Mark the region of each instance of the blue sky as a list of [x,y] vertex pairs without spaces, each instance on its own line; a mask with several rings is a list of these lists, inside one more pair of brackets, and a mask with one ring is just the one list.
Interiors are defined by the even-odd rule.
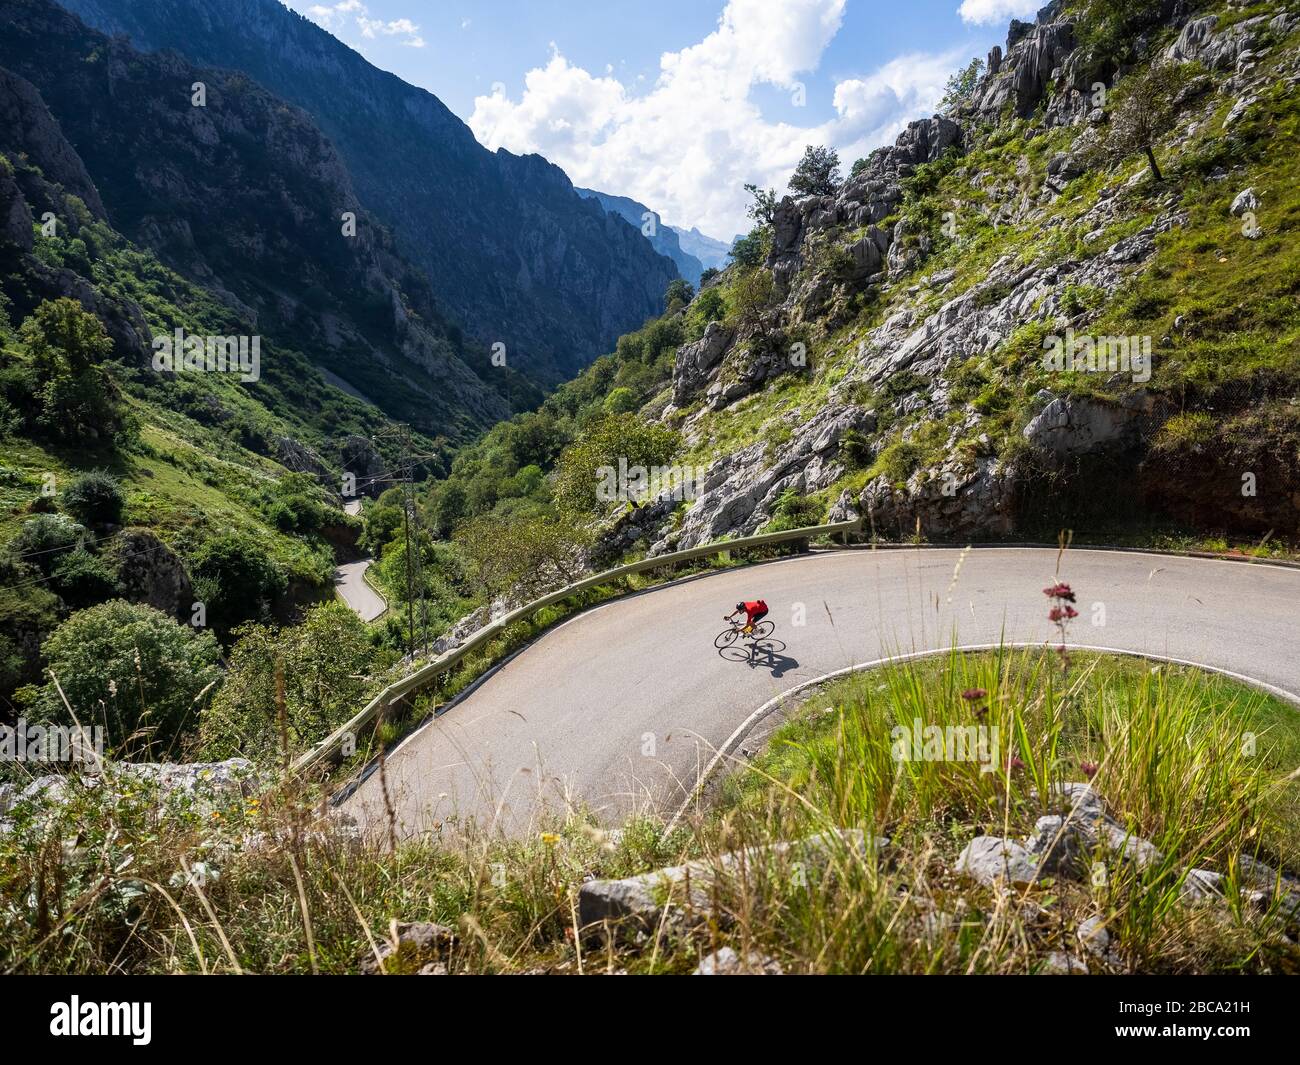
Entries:
[[830,143],[846,163],[894,137],[905,122],[931,112],[950,71],[1004,39],[1010,16],[1031,17],[1040,0],[480,0],[288,0],[289,5],[314,20],[375,64],[433,92],[464,120],[487,147],[539,152],[565,169],[576,183],[639,199],[662,213],[668,224],[698,227],[725,240],[745,228],[743,183],[751,181],[781,188],[806,143]]

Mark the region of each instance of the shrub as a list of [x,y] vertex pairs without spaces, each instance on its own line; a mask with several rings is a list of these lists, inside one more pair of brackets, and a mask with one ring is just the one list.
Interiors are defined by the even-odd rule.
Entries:
[[201,720],[200,737],[203,758],[218,760],[239,756],[270,765],[283,753],[277,689],[283,685],[284,727],[291,754],[311,746],[353,715],[361,707],[375,656],[365,624],[348,608],[338,603],[329,603],[309,609],[302,625],[282,629],[254,623],[240,628],[230,656],[229,675]]
[[786,490],[779,498],[774,508],[773,518],[764,528],[763,532],[776,532],[804,528],[816,525],[820,522],[823,514],[823,507],[816,500],[800,494],[792,488]]
[[62,554],[53,568],[53,587],[68,606],[74,609],[82,609],[110,598],[116,593],[117,585],[115,576],[101,558],[80,547],[70,552]]
[[874,453],[871,442],[864,434],[857,430],[849,429],[844,432],[840,442],[840,456],[850,468],[862,468],[867,466],[871,463]]
[[606,398],[603,407],[607,414],[619,414],[628,413],[637,409],[638,405],[636,396],[632,389],[625,387],[620,387],[613,390]]
[[197,724],[202,700],[220,678],[220,647],[212,635],[180,624],[151,607],[114,600],[73,614],[46,640],[45,651],[52,680],[39,690],[33,709],[36,716],[50,722],[73,725],[68,706],[82,726],[103,725],[109,745],[118,756],[174,757]]
[[671,281],[666,290],[664,300],[666,308],[672,310],[675,304],[679,306],[684,306],[689,304],[695,296],[695,292],[692,286],[682,278],[676,278]]
[[60,555],[84,543],[88,534],[86,528],[63,514],[40,514],[25,521],[9,546],[10,555],[23,559],[38,568],[47,575],[52,571]]
[[242,534],[229,533],[210,540],[201,546],[193,557],[191,569],[195,591],[199,600],[206,604],[210,621],[219,632],[229,632],[238,624],[260,618],[272,600],[283,593],[287,586],[286,577],[259,542]]
[[575,515],[587,515],[599,511],[608,500],[601,500],[599,493],[603,478],[602,471],[619,468],[620,460],[624,460],[628,468],[639,466],[648,468],[667,464],[681,444],[678,434],[662,426],[644,423],[631,413],[605,417],[565,450],[558,463],[553,496],[561,509]]
[[105,471],[91,471],[80,475],[63,492],[61,501],[64,509],[86,525],[107,525],[120,523],[125,503],[125,498],[117,479]]
[[731,258],[736,264],[748,269],[756,268],[764,262],[771,246],[772,233],[770,226],[758,226],[747,235],[736,240],[731,249]]
[[753,269],[736,280],[732,290],[731,317],[738,324],[754,324],[771,301],[774,288],[773,275],[764,269]]

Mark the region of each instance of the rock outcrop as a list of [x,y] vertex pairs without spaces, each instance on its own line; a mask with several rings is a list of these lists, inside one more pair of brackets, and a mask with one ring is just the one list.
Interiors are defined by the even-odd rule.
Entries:
[[176,619],[188,622],[194,605],[194,593],[189,575],[180,557],[152,532],[144,529],[126,529],[112,542],[107,557],[115,572],[118,585],[124,598],[132,602],[146,604]]
[[594,880],[583,883],[578,896],[578,918],[581,928],[589,933],[600,930],[612,934],[652,932],[665,925],[677,931],[705,921],[727,922],[727,914],[718,911],[719,892],[735,880],[797,863],[805,875],[815,875],[841,861],[859,861],[889,845],[888,839],[867,837],[861,830],[842,830],[835,834],[825,834],[727,854],[712,861],[695,861],[619,880]]
[[772,517],[777,502],[787,490],[802,496],[822,489],[833,483],[846,470],[840,448],[848,432],[866,433],[875,427],[875,413],[861,406],[837,406],[824,408],[807,421],[796,423],[790,439],[769,458],[767,444],[761,441],[717,460],[706,473],[702,491],[686,515],[680,528],[653,545],[651,555],[686,549],[717,540],[726,535],[746,536],[754,533]]

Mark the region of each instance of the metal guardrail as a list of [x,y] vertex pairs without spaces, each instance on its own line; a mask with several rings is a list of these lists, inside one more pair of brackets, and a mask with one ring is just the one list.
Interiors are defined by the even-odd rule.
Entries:
[[631,575],[715,555],[781,543],[839,534],[847,535],[862,529],[862,518],[850,521],[757,535],[730,541],[723,541],[642,560],[597,574],[557,590],[512,611],[474,633],[456,648],[449,650],[403,678],[385,687],[356,715],[333,732],[314,748],[291,763],[291,772],[297,774],[309,770],[339,750],[347,737],[354,737],[377,717],[381,710],[434,681],[476,650],[504,633],[510,626],[555,603]]

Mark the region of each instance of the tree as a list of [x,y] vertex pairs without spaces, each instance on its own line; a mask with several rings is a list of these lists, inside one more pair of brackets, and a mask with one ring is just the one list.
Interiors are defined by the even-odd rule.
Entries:
[[20,328],[20,337],[31,357],[37,383],[38,423],[59,438],[114,436],[122,426],[115,386],[100,363],[111,353],[112,343],[99,319],[84,310],[76,300],[65,297],[41,303]]
[[629,413],[604,417],[564,451],[558,462],[553,496],[561,510],[576,517],[588,516],[601,510],[610,501],[601,498],[602,486],[609,480],[609,472],[641,467],[646,469],[667,464],[681,445],[680,435],[666,427],[641,421],[635,414]]
[[620,414],[634,411],[639,406],[636,395],[630,387],[618,387],[609,393],[602,406],[605,412],[611,414]]
[[975,57],[968,65],[960,69],[949,77],[941,106],[947,111],[971,100],[984,71],[984,61]]
[[569,439],[563,428],[554,416],[546,411],[518,415],[501,429],[504,444],[517,467],[535,463],[545,470],[550,469]]
[[147,756],[159,759],[177,756],[184,741],[196,728],[204,700],[221,677],[220,648],[213,635],[182,625],[151,607],[114,600],[75,613],[54,631],[44,645],[51,681],[39,690],[33,706],[34,719],[72,726],[68,705],[82,726],[104,726],[107,743],[118,757]]
[[758,226],[747,235],[736,240],[731,250],[732,261],[744,268],[755,269],[765,261],[771,241],[771,227]]
[[721,274],[720,270],[714,267],[707,267],[701,274],[699,283],[701,292],[714,281]]
[[125,498],[117,479],[105,471],[91,471],[80,475],[62,492],[62,507],[86,525],[113,525],[120,523],[125,503]]
[[815,195],[821,196],[834,195],[838,190],[840,181],[839,170],[840,163],[837,152],[833,149],[809,145],[806,149],[789,182],[790,191],[797,195],[804,196]]
[[501,520],[485,515],[470,520],[457,529],[455,540],[469,562],[477,581],[487,594],[508,594],[527,601],[555,586],[570,583],[582,573],[582,549],[585,539],[575,527],[545,516],[517,517]]
[[[364,550],[377,556],[402,526],[403,516],[400,490],[389,489],[377,501],[363,511],[364,530],[359,540],[359,546]],[[434,506],[436,512],[436,500]]]
[[376,663],[366,627],[350,609],[336,602],[310,608],[302,624],[284,629],[254,623],[237,629],[227,677],[199,725],[202,757],[218,760],[242,755],[262,764],[274,764],[282,752],[279,689],[283,687],[284,725],[291,753],[307,748],[348,719],[363,702],[369,675]]
[[1150,67],[1142,73],[1132,76],[1122,87],[1122,99],[1114,111],[1107,134],[1100,144],[1101,158],[1118,164],[1138,153],[1145,155],[1156,182],[1162,182],[1164,178],[1157,162],[1154,149],[1159,137],[1173,128],[1178,109],[1177,102],[1179,94],[1188,81],[1188,74],[1180,64],[1166,63]]
[[674,308],[674,304],[681,306],[688,305],[696,295],[692,286],[682,278],[675,278],[669,284],[665,293],[665,306],[671,312]]
[[755,269],[738,278],[732,287],[730,313],[736,322],[748,325],[756,324],[764,311],[770,303],[774,289],[773,274],[767,270]]
[[[449,538],[457,523],[466,515],[468,507],[468,496],[463,486],[459,481],[452,480],[443,483],[437,494],[433,509],[433,523],[436,534],[443,539]],[[400,508],[397,513],[400,519]]]
[[762,188],[752,183],[745,183],[744,189],[751,194],[752,200],[747,209],[747,213],[757,226],[767,226],[773,223],[777,198],[775,190]]

